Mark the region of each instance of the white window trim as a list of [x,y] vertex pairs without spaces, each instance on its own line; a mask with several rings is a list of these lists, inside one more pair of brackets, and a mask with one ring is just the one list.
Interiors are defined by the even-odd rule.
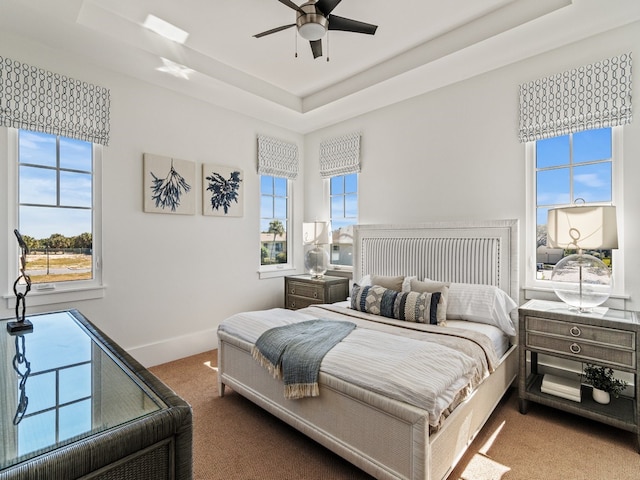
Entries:
[[[296,270],[293,263],[293,246],[295,239],[292,214],[293,182],[290,178],[286,178],[287,184],[287,263],[271,265],[259,265],[258,274],[259,279],[265,279],[281,277],[294,273]],[[259,225],[261,217],[260,202],[261,190],[258,195]],[[264,175],[271,176],[278,176],[274,175],[261,174],[260,177]],[[259,241],[259,247],[258,252],[260,251],[261,245]]]
[[[535,240],[536,222],[536,204],[535,197],[536,187],[535,164],[535,142],[526,142],[525,147],[526,169],[526,192],[525,267],[523,287],[525,299],[536,299],[559,300],[547,281],[535,280],[536,266],[536,244]],[[624,233],[623,174],[623,126],[612,127],[612,160],[613,204],[617,210],[619,248],[612,250],[613,268],[613,289],[609,300],[603,305],[613,308],[625,309],[625,301],[631,297],[625,293],[624,277]]]
[[[69,282],[58,282],[50,284],[33,284],[26,300],[28,306],[38,306],[100,298],[104,297],[105,286],[102,279],[102,145],[93,144],[93,169],[92,240],[93,279]],[[13,239],[13,231],[18,224],[18,167],[17,163],[18,153],[18,129],[12,128],[7,128],[7,191],[8,217],[6,237]],[[9,241],[7,251],[8,271],[7,284],[8,292],[3,296],[7,303],[7,308],[15,308],[15,296],[13,290],[13,284],[19,275],[18,264],[17,260],[20,254],[17,241]]]
[[[323,208],[327,209],[326,219],[327,218],[331,219],[331,177],[324,178],[324,193],[323,193],[325,200]],[[336,272],[345,272],[353,274],[354,266],[333,264],[334,263],[329,263],[327,273]],[[351,172],[358,174],[358,189],[357,196],[358,216],[360,213],[360,193],[359,195],[360,183],[359,172]],[[341,177],[349,174],[340,174]],[[331,260],[331,251],[329,255]],[[354,240],[354,246],[355,244],[355,238]]]

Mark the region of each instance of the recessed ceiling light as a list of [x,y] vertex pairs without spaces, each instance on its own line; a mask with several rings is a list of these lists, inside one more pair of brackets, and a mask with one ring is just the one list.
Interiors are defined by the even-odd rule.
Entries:
[[189,33],[177,27],[172,24],[153,15],[149,14],[143,24],[143,26],[156,33],[180,44],[184,44],[189,35]]
[[167,73],[179,78],[189,79],[189,75],[195,72],[194,70],[185,66],[167,59],[163,57],[161,57],[164,66],[156,68],[156,70]]

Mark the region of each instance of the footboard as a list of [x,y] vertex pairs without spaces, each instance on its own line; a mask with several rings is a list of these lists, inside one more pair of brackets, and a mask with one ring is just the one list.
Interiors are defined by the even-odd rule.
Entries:
[[320,377],[321,392],[319,397],[290,400],[284,399],[282,382],[274,379],[252,359],[250,352],[251,345],[219,331],[218,366],[219,393],[223,394],[225,384],[306,435],[378,479],[401,479],[422,480],[428,478],[428,417],[426,412],[414,407],[365,390],[323,373]]
[[324,373],[320,374],[321,392],[319,397],[290,400],[284,399],[282,382],[274,379],[250,355],[251,344],[219,331],[218,360],[218,386],[221,397],[226,385],[303,433],[378,479],[429,480],[443,480],[457,462],[514,379],[517,368],[513,347],[496,372],[484,382],[472,397],[456,408],[441,430],[429,439],[428,412],[412,406],[360,388]]

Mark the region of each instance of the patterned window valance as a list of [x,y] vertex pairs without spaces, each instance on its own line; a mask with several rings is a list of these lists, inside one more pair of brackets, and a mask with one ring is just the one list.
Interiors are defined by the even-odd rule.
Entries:
[[297,179],[298,169],[298,150],[297,145],[280,140],[264,136],[258,136],[258,174],[283,177],[293,180]]
[[108,146],[110,125],[109,117],[110,93],[108,89],[77,80],[0,56],[0,125],[65,136]]
[[360,172],[360,132],[350,134],[324,141],[320,145],[320,173],[322,178],[328,178],[334,176]]
[[520,123],[519,138],[522,143],[590,129],[616,126],[630,123],[632,119],[632,54],[628,53],[575,69],[520,85]]

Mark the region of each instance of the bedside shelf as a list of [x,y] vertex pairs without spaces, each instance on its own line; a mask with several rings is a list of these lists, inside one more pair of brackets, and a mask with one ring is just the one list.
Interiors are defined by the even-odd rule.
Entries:
[[[530,401],[549,406],[625,430],[636,433],[636,448],[640,449],[640,395],[638,354],[640,350],[640,324],[637,313],[610,309],[604,314],[572,312],[563,303],[532,300],[519,308],[519,378],[518,383],[520,412],[526,415]],[[595,402],[592,398],[592,386],[581,385],[581,401],[577,402],[540,391],[544,374],[538,369],[538,354],[555,358],[610,367],[617,371],[633,374],[633,397],[621,396],[617,398],[611,397],[611,402],[605,405]]]

